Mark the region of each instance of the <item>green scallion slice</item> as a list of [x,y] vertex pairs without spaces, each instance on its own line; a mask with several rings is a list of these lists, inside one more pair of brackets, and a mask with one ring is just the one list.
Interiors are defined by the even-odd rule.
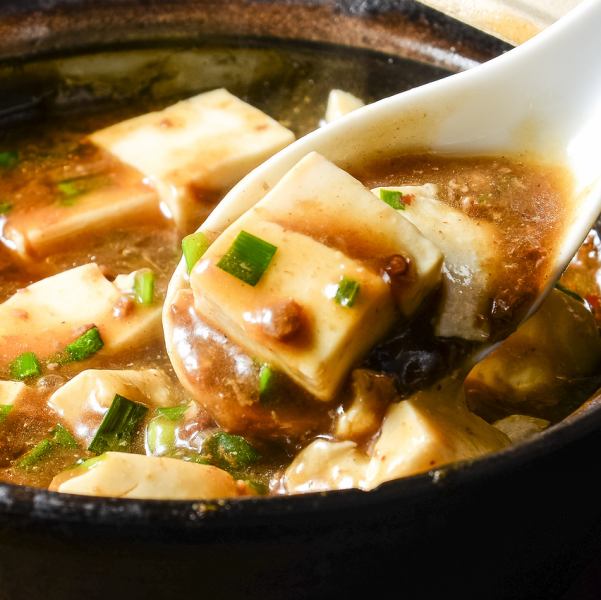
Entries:
[[259,380],[258,384],[259,390],[259,395],[260,399],[264,399],[267,395],[271,387],[274,374],[273,370],[269,364],[263,363],[259,370]]
[[154,296],[155,276],[152,270],[148,269],[142,269],[137,271],[134,278],[134,296],[137,303],[141,305],[148,306],[153,303]]
[[1,423],[7,418],[13,407],[13,405],[0,405],[0,423]]
[[5,215],[9,213],[12,209],[13,207],[12,203],[6,201],[2,201],[1,203],[0,201],[0,215]]
[[180,405],[171,407],[160,407],[156,409],[156,414],[159,416],[163,416],[172,421],[177,421],[181,419],[187,410],[189,406],[189,404]]
[[562,284],[558,282],[555,284],[555,288],[572,298],[582,303],[585,303],[585,300],[578,294],[572,290],[569,289],[562,285]]
[[23,468],[29,468],[34,466],[42,460],[46,458],[54,448],[53,442],[49,439],[43,439],[30,450],[21,457],[17,463],[17,466]]
[[251,479],[247,479],[243,481],[253,490],[253,491],[259,495],[263,496],[268,494],[269,490],[268,485],[259,480]]
[[133,437],[141,421],[149,410],[145,405],[132,401],[116,393],[110,408],[106,413],[88,449],[98,455],[108,451],[127,451],[131,445]]
[[354,280],[344,277],[340,281],[334,299],[337,303],[344,307],[348,307],[349,308],[353,306],[359,293],[360,289],[359,283]]
[[176,433],[177,422],[164,416],[157,416],[150,421],[146,429],[146,446],[151,455],[158,456],[166,455],[175,451],[177,438]]
[[36,356],[33,352],[25,352],[14,359],[9,367],[11,378],[21,380],[33,377],[38,377],[41,373],[41,366]]
[[269,265],[277,249],[277,247],[245,231],[240,232],[227,252],[216,265],[223,270],[244,282],[252,286],[256,285]]
[[237,471],[248,467],[260,459],[260,454],[249,443],[246,439],[241,436],[230,434],[222,431],[214,434],[206,440],[203,446],[203,454],[209,458],[213,464],[227,470],[232,470]]
[[393,208],[397,210],[405,210],[406,206],[402,199],[402,192],[399,191],[389,190],[381,188],[379,191],[380,195],[380,199]]
[[188,275],[190,273],[194,266],[203,255],[209,247],[210,243],[206,236],[200,232],[190,234],[182,239],[182,251],[185,259]]
[[93,326],[66,347],[65,351],[67,356],[66,359],[67,362],[78,361],[84,360],[96,353],[105,345],[96,326]]
[[69,431],[61,424],[57,424],[53,429],[51,433],[51,441],[57,445],[64,448],[78,448],[79,445],[77,441]]
[[19,156],[18,152],[14,151],[0,151],[0,169],[9,169],[15,166],[19,161]]

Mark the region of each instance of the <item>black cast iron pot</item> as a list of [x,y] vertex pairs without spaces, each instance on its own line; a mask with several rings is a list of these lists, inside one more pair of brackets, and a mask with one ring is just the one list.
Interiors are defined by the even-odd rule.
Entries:
[[[207,503],[118,500],[61,495],[41,490],[0,484],[0,599],[121,598],[338,598],[359,597],[520,599],[559,598],[588,560],[601,549],[601,491],[597,481],[601,442],[601,408],[594,398],[579,412],[532,441],[481,460],[390,483],[370,493],[350,491],[264,499],[246,499]],[[374,50],[408,59],[407,68],[421,69],[420,62],[451,72],[481,62],[509,49],[504,44],[412,2],[397,0],[245,0],[226,1],[62,0],[17,0],[0,2],[0,60],[24,63],[34,58],[126,45],[150,46],[176,42],[194,43],[209,39],[226,39],[238,43],[284,43],[294,39],[326,48],[331,44]],[[32,107],[40,98],[25,100],[0,107],[0,118]]]

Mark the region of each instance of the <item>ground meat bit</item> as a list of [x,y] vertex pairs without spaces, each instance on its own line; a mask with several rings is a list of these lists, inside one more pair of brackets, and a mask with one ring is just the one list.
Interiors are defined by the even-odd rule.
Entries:
[[132,297],[126,295],[122,295],[115,304],[113,308],[113,316],[116,318],[123,318],[129,315],[134,309],[135,303]]
[[281,341],[287,340],[299,332],[302,327],[303,317],[303,311],[301,306],[293,300],[290,299],[281,301],[260,310],[257,321],[260,325],[262,332],[268,336]]
[[401,255],[397,254],[398,255],[393,255],[387,259],[386,264],[385,262],[384,270],[390,277],[392,279],[405,275],[407,273],[409,266],[409,259]]

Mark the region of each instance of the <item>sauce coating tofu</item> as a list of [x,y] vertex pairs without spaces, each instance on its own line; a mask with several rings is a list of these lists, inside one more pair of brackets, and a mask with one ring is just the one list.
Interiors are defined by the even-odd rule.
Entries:
[[157,192],[153,187],[143,184],[141,174],[125,165],[119,165],[115,170],[115,178],[92,190],[77,196],[67,203],[54,202],[43,206],[34,206],[27,210],[10,215],[4,230],[4,235],[10,246],[23,258],[43,257],[73,241],[128,223],[156,222],[162,219]]
[[108,281],[95,263],[90,263],[41,280],[20,290],[0,305],[0,361],[5,364],[24,352],[33,352],[40,358],[46,358],[64,350],[66,346],[95,324],[99,329],[104,345],[101,351],[105,353],[114,353],[134,348],[160,335],[160,306],[143,307],[137,306],[128,315],[119,315],[114,311],[123,294],[115,284]]
[[[251,354],[283,371],[317,398],[326,401],[332,399],[353,363],[364,355],[391,327],[401,314],[411,314],[439,281],[442,257],[433,245],[422,237],[415,228],[387,206],[373,197],[358,181],[316,153],[312,153],[301,161],[254,207],[228,228],[210,247],[192,272],[190,280],[198,312]],[[258,283],[254,287],[221,269],[218,264],[241,231],[245,231],[277,247],[276,253]],[[262,315],[271,308],[291,301],[301,308],[302,330],[291,339],[282,340],[266,335],[261,326]],[[379,262],[399,253],[407,258],[415,273],[396,297],[380,272]],[[334,300],[342,278],[358,283],[359,291],[352,306],[344,306]]]
[[483,341],[489,337],[490,329],[487,317],[495,275],[499,268],[499,236],[493,223],[475,219],[439,200],[437,186],[432,183],[419,186],[396,186],[372,189],[373,193],[379,197],[380,190],[399,191],[407,200],[400,214],[416,226],[423,235],[437,246],[444,256],[441,301],[435,325],[435,335],[443,337],[456,337],[474,341]]
[[72,494],[124,498],[151,499],[195,500],[230,497],[238,495],[236,484],[231,475],[216,467],[188,462],[177,459],[116,452],[108,452],[79,467],[59,474],[52,481],[49,490]]
[[93,133],[90,138],[93,143],[108,151],[125,163],[137,169],[154,184],[162,200],[167,206],[180,230],[185,233],[192,231],[207,217],[219,197],[247,173],[294,140],[294,134],[260,111],[237,98],[224,89],[217,89],[174,104],[161,111],[145,114]]
[[100,370],[90,369],[81,372],[54,392],[48,400],[48,404],[61,418],[61,422],[67,426],[76,438],[88,445],[92,440],[105,414],[110,407],[116,394],[123,396],[132,401],[144,404],[152,408],[177,404],[178,398],[168,377],[161,370],[155,369],[133,370]]

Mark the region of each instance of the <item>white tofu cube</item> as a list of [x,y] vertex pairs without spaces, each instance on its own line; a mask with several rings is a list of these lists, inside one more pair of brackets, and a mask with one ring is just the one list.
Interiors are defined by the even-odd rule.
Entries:
[[68,426],[74,436],[87,445],[91,442],[105,414],[110,408],[116,393],[130,400],[144,404],[151,408],[177,405],[180,401],[179,394],[175,391],[168,377],[159,369],[145,369],[143,370],[84,370],[53,393],[48,400],[48,404],[60,416],[63,423]]
[[116,452],[108,452],[79,467],[59,474],[52,480],[49,489],[58,492],[82,495],[143,499],[197,500],[238,496],[235,480],[228,473],[216,467],[188,462],[177,459]]
[[486,340],[490,334],[487,316],[501,257],[500,241],[497,229],[492,223],[475,219],[437,199],[437,186],[432,183],[421,186],[399,186],[373,189],[374,194],[379,197],[380,189],[398,191],[410,198],[400,214],[416,226],[422,234],[437,246],[444,256],[441,304],[435,326],[435,334],[442,337],[456,337],[476,341]]
[[0,405],[11,406],[26,395],[28,388],[23,382],[7,381],[0,381]]
[[161,111],[145,114],[96,132],[90,136],[92,142],[105,149],[125,163],[134,167],[146,176],[156,187],[162,200],[168,207],[180,229],[187,234],[202,223],[222,195],[248,172],[294,140],[294,134],[257,109],[240,100],[222,88],[177,103]]
[[334,89],[330,91],[328,98],[325,116],[325,122],[330,123],[359,108],[363,107],[365,104],[361,99],[347,92],[338,89]]
[[285,486],[288,493],[306,493],[339,489],[364,488],[364,478],[369,462],[369,458],[365,453],[358,449],[356,444],[350,441],[334,442],[323,439],[317,439],[300,452],[285,472]]
[[45,256],[62,246],[84,236],[105,231],[125,223],[134,223],[158,221],[162,219],[157,193],[155,189],[142,183],[140,173],[122,165],[114,181],[74,198],[73,204],[66,205],[56,202],[21,212],[15,211],[9,215],[4,228],[4,236],[10,246],[24,258],[33,258]]
[[471,459],[502,449],[511,443],[506,435],[466,409],[462,397],[457,397],[458,391],[456,386],[447,384],[439,390],[435,388],[417,392],[406,400],[390,405],[384,419],[380,435],[373,448],[365,479],[365,488],[371,489],[386,481],[430,470],[453,462]]
[[[397,317],[396,305],[404,315],[410,315],[439,282],[442,256],[438,250],[394,210],[377,199],[356,180],[318,154],[312,153],[299,162],[261,201],[228,228],[210,247],[193,271],[190,279],[197,311],[255,357],[259,357],[286,373],[317,398],[326,401],[333,397],[353,363],[360,358],[390,329]],[[275,255],[259,282],[253,287],[219,268],[216,264],[227,252],[240,231],[245,231],[277,247]],[[261,311],[290,300],[300,305],[306,318],[304,335],[295,341],[275,339],[264,334],[256,322]],[[381,275],[381,262],[400,254],[408,260],[412,276],[394,293]],[[358,282],[360,290],[354,305],[346,308],[333,300],[342,277]]]
[[379,436],[373,445],[366,451],[360,450],[354,442],[345,442],[318,440],[311,443],[297,455],[286,471],[285,485],[288,492],[324,491],[330,489],[342,489],[353,487],[370,490],[387,481],[431,470],[450,463],[475,458],[502,449],[510,444],[509,438],[502,432],[468,411],[465,407],[456,382],[445,383],[442,388],[418,392],[406,400],[390,405],[384,418]]
[[0,305],[0,361],[5,364],[24,352],[34,352],[40,359],[47,358],[61,351],[92,325],[97,325],[104,343],[102,353],[115,353],[135,348],[161,335],[160,316],[161,306],[148,307],[136,306],[132,312],[126,315],[120,315],[114,310],[122,297],[122,291],[106,279],[97,265],[90,263],[49,277],[20,290]]

